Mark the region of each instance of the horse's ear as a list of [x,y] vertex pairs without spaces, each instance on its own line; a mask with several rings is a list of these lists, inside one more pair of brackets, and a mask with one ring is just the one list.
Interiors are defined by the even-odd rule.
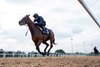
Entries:
[[26,15],[29,16],[30,16],[30,14]]

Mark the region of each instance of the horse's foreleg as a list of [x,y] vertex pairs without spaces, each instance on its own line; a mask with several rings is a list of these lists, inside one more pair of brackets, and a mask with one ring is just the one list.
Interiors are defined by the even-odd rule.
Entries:
[[46,51],[49,45],[47,42],[42,43],[46,45],[46,46],[44,50],[45,54],[46,52]]
[[41,55],[40,47],[39,49],[39,47],[41,43],[40,41],[39,41],[35,43],[36,49]]
[[42,54],[44,57],[45,53],[41,52],[39,47],[41,43],[41,41],[40,41],[35,44],[36,46],[36,50],[41,54]]
[[36,43],[36,49],[41,55],[41,52],[39,48],[39,44],[37,45]]

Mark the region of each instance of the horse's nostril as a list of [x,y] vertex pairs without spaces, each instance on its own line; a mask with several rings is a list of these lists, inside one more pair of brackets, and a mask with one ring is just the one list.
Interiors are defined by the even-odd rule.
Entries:
[[20,25],[20,20],[19,23]]

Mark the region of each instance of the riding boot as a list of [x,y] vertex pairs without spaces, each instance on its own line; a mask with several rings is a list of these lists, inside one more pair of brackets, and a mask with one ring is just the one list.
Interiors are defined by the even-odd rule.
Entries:
[[46,34],[47,34],[46,31],[46,29],[44,25],[42,28],[43,29],[43,33]]

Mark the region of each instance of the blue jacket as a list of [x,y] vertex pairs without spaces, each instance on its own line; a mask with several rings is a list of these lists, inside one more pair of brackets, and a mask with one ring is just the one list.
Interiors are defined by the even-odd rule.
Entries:
[[36,19],[34,19],[34,22],[37,22],[37,24],[45,26],[46,24],[46,23],[43,18],[44,17],[40,16]]

